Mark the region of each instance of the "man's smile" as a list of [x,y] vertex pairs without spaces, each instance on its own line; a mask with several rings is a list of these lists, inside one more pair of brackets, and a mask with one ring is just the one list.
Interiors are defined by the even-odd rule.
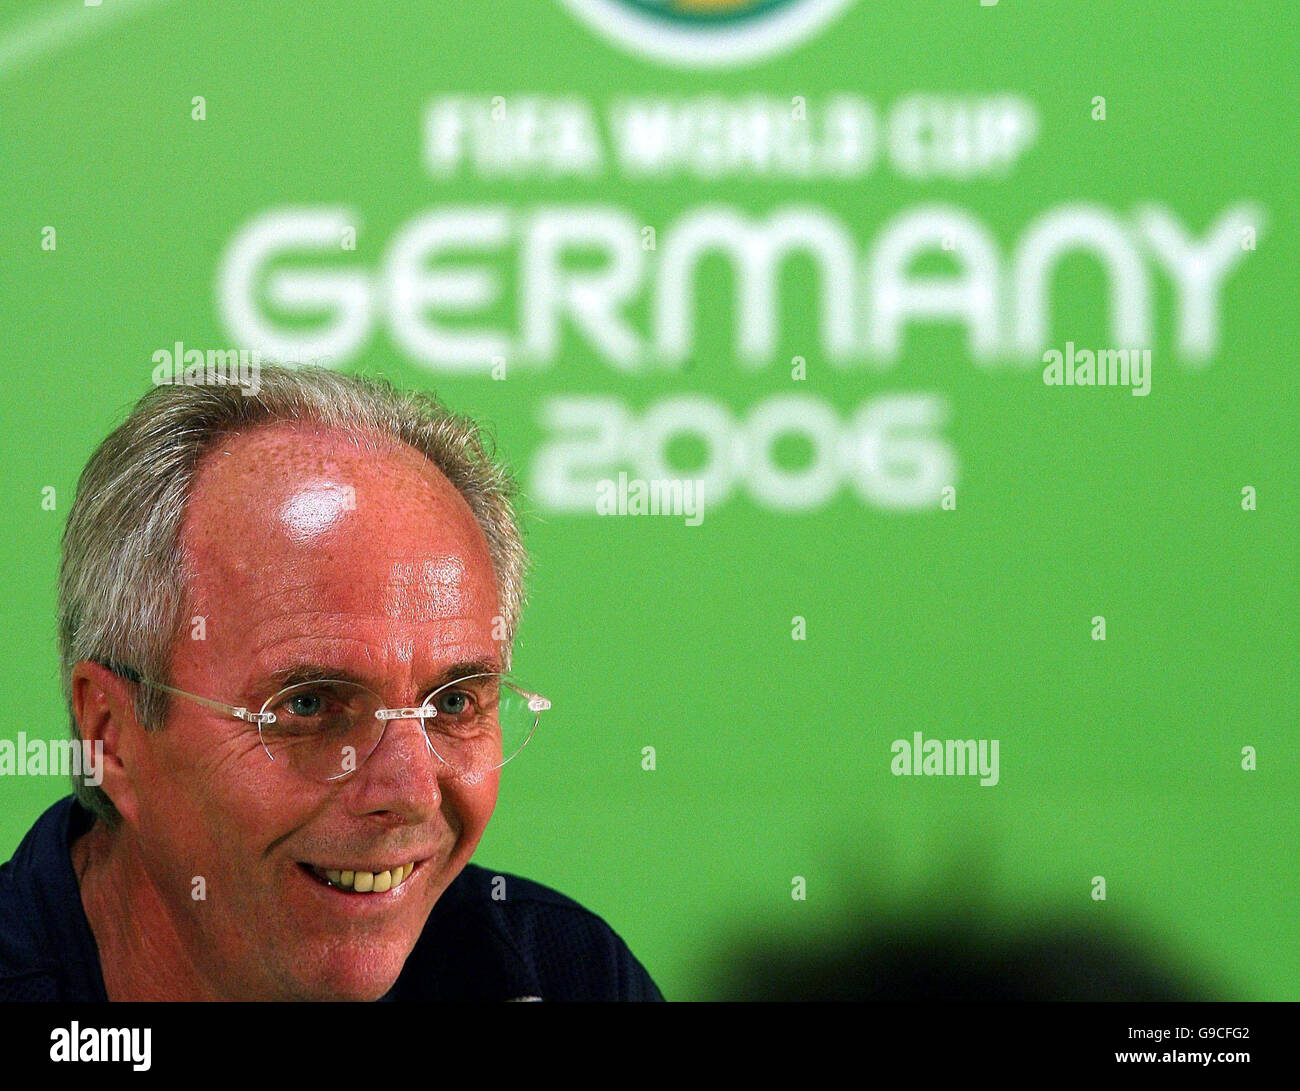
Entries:
[[417,865],[417,861],[372,870],[360,869],[324,868],[301,862],[299,866],[319,881],[338,890],[359,894],[383,894],[400,886],[411,876]]

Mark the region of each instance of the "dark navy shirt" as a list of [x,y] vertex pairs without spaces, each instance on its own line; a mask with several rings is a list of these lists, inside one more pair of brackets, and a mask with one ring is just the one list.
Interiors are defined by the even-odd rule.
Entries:
[[[393,987],[383,1001],[486,1001],[529,1000],[569,1001],[662,1000],[661,992],[619,936],[599,917],[558,892],[528,880],[470,865],[451,883],[435,905],[423,931]],[[96,943],[84,912],[69,845],[92,826],[93,816],[70,796],[51,806],[32,827],[9,862],[0,867],[0,1000],[49,1001],[107,1001]],[[500,874],[504,879],[504,899],[493,899],[493,880]]]

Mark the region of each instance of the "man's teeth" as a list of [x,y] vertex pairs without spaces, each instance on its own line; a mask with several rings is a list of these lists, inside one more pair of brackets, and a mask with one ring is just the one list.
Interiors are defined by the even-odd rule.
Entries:
[[383,893],[400,885],[413,872],[415,864],[411,863],[381,872],[326,870],[323,873],[333,885],[343,889],[363,893]]

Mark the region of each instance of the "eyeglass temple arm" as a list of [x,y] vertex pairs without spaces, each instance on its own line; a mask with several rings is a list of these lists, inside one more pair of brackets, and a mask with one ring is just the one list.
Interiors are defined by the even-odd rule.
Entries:
[[530,711],[537,712],[545,711],[551,708],[550,700],[538,694],[526,690],[506,680],[506,685],[525,698]]
[[167,692],[185,698],[212,709],[255,724],[275,722],[274,714],[250,712],[246,707],[230,705],[187,692],[165,684],[144,678],[132,669],[106,664],[109,669],[135,683]]
[[250,712],[246,707],[230,705],[187,692],[161,683],[141,680],[145,684],[188,699],[211,709],[223,712],[245,721],[256,724],[274,722],[275,718],[274,714]]

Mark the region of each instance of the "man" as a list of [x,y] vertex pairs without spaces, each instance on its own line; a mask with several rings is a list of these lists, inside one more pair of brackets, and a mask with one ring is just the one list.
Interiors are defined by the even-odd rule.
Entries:
[[474,425],[423,396],[323,370],[263,367],[257,392],[236,386],[158,386],[95,452],[83,473],[63,541],[58,614],[62,669],[74,736],[101,753],[98,787],[84,782],[41,818],[0,873],[0,998],[63,1000],[542,1000],[663,999],[644,969],[604,921],[550,888],[468,864],[496,804],[501,768],[546,718],[547,700],[518,682],[503,681],[519,614],[526,555],[513,514],[511,478],[486,454]]

